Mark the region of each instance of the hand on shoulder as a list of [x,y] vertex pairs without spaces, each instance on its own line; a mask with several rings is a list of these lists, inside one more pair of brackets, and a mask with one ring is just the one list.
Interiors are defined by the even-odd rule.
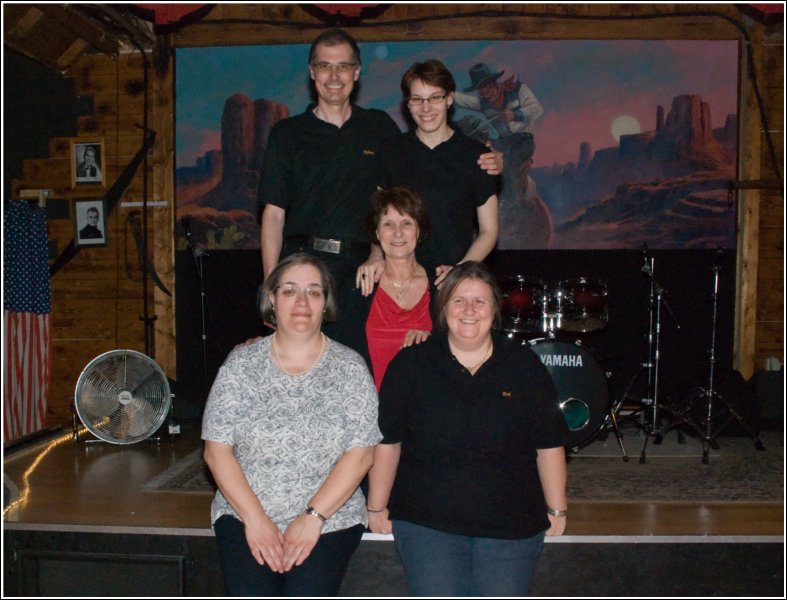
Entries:
[[402,346],[402,348],[408,347],[417,344],[419,344],[427,340],[432,333],[429,331],[412,329],[407,331]]

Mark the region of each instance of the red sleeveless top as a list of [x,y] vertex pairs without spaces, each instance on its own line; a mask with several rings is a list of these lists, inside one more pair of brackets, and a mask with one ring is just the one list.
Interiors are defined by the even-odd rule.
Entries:
[[430,292],[428,287],[416,305],[409,309],[403,309],[396,302],[382,287],[377,287],[366,324],[366,332],[369,354],[371,361],[375,385],[379,392],[387,366],[401,348],[406,332],[413,329],[432,331],[432,322],[430,312]]

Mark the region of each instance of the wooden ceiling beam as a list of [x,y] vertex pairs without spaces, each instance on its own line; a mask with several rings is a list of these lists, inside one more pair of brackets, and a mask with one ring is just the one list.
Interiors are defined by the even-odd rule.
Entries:
[[81,38],[76,38],[68,48],[57,57],[57,64],[58,70],[63,70],[70,66],[87,48],[89,45],[87,41]]
[[118,36],[96,21],[85,16],[67,5],[40,4],[36,7],[48,17],[56,21],[76,37],[84,39],[89,44],[99,51],[111,56],[117,56],[120,46],[120,40]]
[[28,34],[32,29],[44,16],[42,12],[36,8],[31,6],[22,13],[17,15],[12,15],[8,10],[4,15],[7,25],[13,17],[17,17],[11,26],[6,29],[5,34],[6,38],[21,38]]

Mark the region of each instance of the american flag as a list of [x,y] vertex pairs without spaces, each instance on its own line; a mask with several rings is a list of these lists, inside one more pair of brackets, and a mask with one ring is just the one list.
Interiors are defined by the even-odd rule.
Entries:
[[3,259],[4,297],[3,336],[3,433],[5,442],[44,429],[51,372],[50,331],[51,293],[47,249],[46,223],[44,210],[35,204],[22,200],[13,200],[8,203],[4,218]]

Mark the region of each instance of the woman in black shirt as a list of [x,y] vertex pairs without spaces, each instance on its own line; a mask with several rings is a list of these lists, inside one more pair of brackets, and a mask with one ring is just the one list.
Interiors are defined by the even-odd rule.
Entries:
[[422,344],[401,350],[388,367],[380,392],[380,427],[384,437],[370,482],[368,509],[372,512],[389,511],[398,552],[404,565],[412,596],[526,596],[545,535],[560,535],[565,531],[567,503],[564,446],[567,430],[550,375],[535,352],[491,332],[500,315],[500,293],[494,278],[485,265],[470,260],[452,269],[438,294],[437,311],[442,331]]

